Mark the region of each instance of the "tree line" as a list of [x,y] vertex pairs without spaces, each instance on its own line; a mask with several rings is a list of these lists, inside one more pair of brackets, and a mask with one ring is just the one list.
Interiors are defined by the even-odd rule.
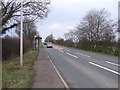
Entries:
[[118,48],[118,43],[116,39],[117,27],[117,22],[114,20],[110,19],[110,13],[105,9],[95,10],[97,9],[93,9],[88,12],[87,13],[82,19],[78,25],[72,30],[71,30],[68,32],[64,34],[65,39],[61,38],[60,38],[56,40],[53,41],[55,42],[53,43],[58,44],[70,47],[78,48],[80,49],[93,51],[97,52],[101,52],[114,55],[118,55],[118,53],[120,53],[119,49]]

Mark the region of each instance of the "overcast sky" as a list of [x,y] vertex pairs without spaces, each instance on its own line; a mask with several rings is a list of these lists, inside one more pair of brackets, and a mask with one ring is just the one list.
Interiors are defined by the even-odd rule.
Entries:
[[48,35],[53,34],[53,35],[55,38],[56,39],[62,37],[62,38],[64,37],[64,33],[69,32],[69,30],[75,28],[78,23],[79,25],[79,23],[87,12],[92,9],[97,9],[97,10],[105,8],[111,15],[111,18],[115,20],[119,19],[118,18],[118,1],[120,0],[51,0],[51,11],[48,16],[49,17],[43,20],[44,21],[40,21],[35,25],[37,25],[37,29],[39,30],[40,35],[43,39],[44,40]]

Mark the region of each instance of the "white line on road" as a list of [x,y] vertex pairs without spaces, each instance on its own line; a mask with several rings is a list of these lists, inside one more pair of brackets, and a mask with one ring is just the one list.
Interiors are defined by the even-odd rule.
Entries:
[[83,56],[90,57],[90,56],[80,53],[76,53]]
[[85,55],[83,56],[89,57],[91,56]]
[[60,74],[56,67],[49,56],[48,57],[49,59],[57,73],[64,85],[67,90],[69,90],[69,87],[63,78]]
[[65,49],[68,51],[71,51],[69,50]]
[[110,69],[102,66],[98,64],[92,62],[88,62],[91,64],[98,67],[108,71],[114,73],[118,75],[120,75],[120,73],[116,71]]
[[78,58],[78,57],[69,53],[65,53],[76,58]]
[[81,53],[80,53],[76,53],[83,56],[85,55]]
[[120,66],[120,65],[112,62],[106,61],[104,62],[106,62],[113,65]]
[[62,52],[64,51],[60,50],[58,51]]

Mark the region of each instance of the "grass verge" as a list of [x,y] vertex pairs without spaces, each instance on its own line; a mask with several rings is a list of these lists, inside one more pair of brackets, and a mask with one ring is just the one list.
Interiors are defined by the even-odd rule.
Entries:
[[32,67],[34,62],[35,61],[38,54],[38,51],[32,50],[30,50],[30,51],[24,54],[23,59],[23,66],[22,68],[19,64],[19,58],[13,59],[7,61],[3,61],[2,76],[2,87],[5,88],[30,88],[31,84],[32,84],[33,78],[35,74],[35,72]]

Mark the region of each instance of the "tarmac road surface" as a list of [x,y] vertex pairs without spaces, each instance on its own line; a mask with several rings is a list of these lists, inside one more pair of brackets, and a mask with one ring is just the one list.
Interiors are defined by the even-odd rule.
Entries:
[[113,56],[99,54],[91,52],[79,50],[71,48],[64,47],[56,45],[53,45],[53,48],[47,48],[49,55],[55,65],[61,74],[62,76],[65,80],[70,88],[118,88],[118,77],[120,74],[118,71],[118,67],[120,66],[118,63],[118,58]]

